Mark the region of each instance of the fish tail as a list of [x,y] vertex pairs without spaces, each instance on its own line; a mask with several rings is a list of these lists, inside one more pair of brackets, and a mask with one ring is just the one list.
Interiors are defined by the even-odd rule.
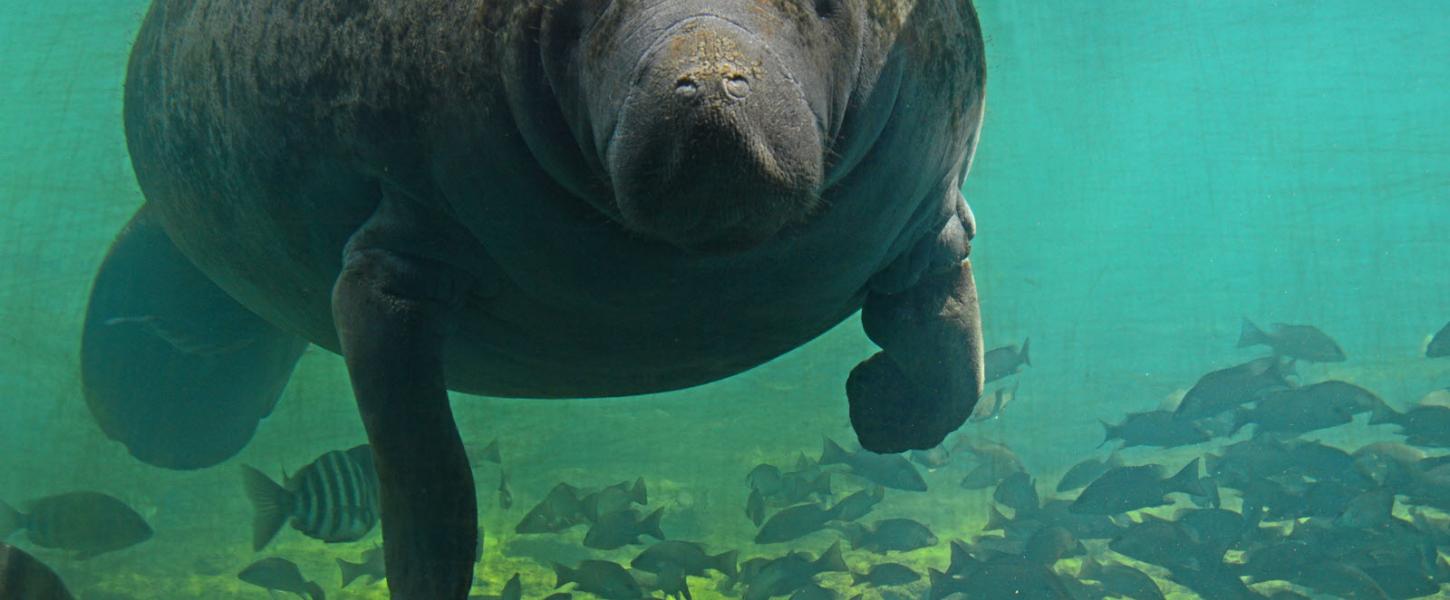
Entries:
[[339,558],[336,561],[340,570],[341,582],[341,587],[347,587],[353,581],[363,574],[363,564],[359,563],[352,563]]
[[822,472],[815,480],[812,485],[814,493],[829,498],[832,494],[830,482],[830,472]]
[[639,505],[648,505],[648,495],[646,485],[642,476],[636,479],[630,490],[630,496],[632,501]]
[[1167,489],[1186,493],[1196,496],[1208,496],[1207,492],[1203,487],[1198,475],[1202,458],[1195,458],[1167,481]]
[[281,528],[291,512],[293,499],[292,493],[271,480],[268,476],[254,468],[243,465],[243,481],[247,496],[252,503],[256,512],[253,522],[253,543],[254,551],[258,551],[265,547]]
[[1024,339],[1018,355],[1022,363],[1027,366],[1032,366],[1029,354],[1030,341],[1030,337]]
[[572,569],[559,563],[555,562],[553,566],[556,578],[556,582],[555,589],[559,588],[577,579],[577,573]]
[[1240,337],[1236,347],[1243,348],[1258,345],[1267,345],[1270,341],[1267,335],[1264,331],[1245,317],[1242,321]]
[[1007,525],[1012,521],[993,505],[990,505],[988,520],[982,531],[1004,530]]
[[818,572],[834,571],[839,572],[849,572],[849,569],[843,558],[839,540],[837,541],[816,560],[814,564]]
[[846,463],[848,459],[848,454],[841,446],[829,438],[824,438],[821,456],[818,463],[822,465]]
[[1234,420],[1229,435],[1231,436],[1237,433],[1239,430],[1250,422],[1251,416],[1248,410],[1241,408],[1234,412]]
[[865,536],[865,527],[857,523],[842,523],[838,529],[843,534],[851,548],[854,550],[862,543]]
[[319,584],[311,581],[305,582],[305,587],[311,600],[325,600],[325,593]]
[[1121,437],[1119,434],[1119,428],[1109,423],[1106,420],[1100,419],[1099,420],[1104,430],[1104,438],[1096,448],[1100,448],[1104,445],[1113,440]]
[[1103,574],[1103,566],[1091,557],[1085,557],[1082,563],[1078,575],[1079,579],[1091,579],[1100,581]]
[[652,536],[659,540],[666,540],[667,538],[661,528],[661,521],[663,514],[664,508],[659,508],[646,517],[640,524],[639,530],[644,534]]
[[711,558],[715,569],[727,577],[733,579],[738,576],[738,550],[731,550],[712,557]]
[[[958,574],[964,574],[979,564],[978,560],[972,556],[965,543],[959,540],[953,540],[950,544],[950,560],[947,573]],[[942,573],[932,569],[932,575],[940,574]],[[932,581],[936,582],[936,577],[932,577]],[[933,583],[933,589],[936,589],[936,583]]]
[[0,501],[0,541],[4,540],[26,526],[26,517],[6,502]]
[[501,464],[501,455],[497,438],[488,444],[483,450],[481,456],[483,460],[497,464]]

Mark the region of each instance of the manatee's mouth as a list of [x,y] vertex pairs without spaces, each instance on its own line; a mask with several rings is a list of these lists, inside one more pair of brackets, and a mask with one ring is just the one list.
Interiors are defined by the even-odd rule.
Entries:
[[632,83],[603,146],[602,157],[621,222],[633,232],[691,251],[722,252],[746,249],[770,239],[788,225],[807,217],[818,205],[823,168],[822,128],[799,85],[761,39],[730,21],[711,16],[689,18],[670,28],[639,60]]

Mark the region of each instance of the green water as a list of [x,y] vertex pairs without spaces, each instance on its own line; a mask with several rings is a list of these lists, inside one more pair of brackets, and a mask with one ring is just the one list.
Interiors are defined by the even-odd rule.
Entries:
[[[980,225],[973,252],[989,347],[1032,339],[1033,364],[1017,377],[1020,393],[1000,418],[966,426],[962,436],[1008,443],[1048,490],[1059,472],[1088,454],[1102,438],[1098,420],[1156,407],[1205,373],[1258,355],[1234,348],[1241,318],[1315,324],[1334,337],[1350,357],[1344,364],[1299,366],[1303,379],[1342,378],[1369,387],[1399,408],[1450,382],[1450,361],[1423,358],[1424,341],[1450,318],[1450,35],[1450,12],[1437,2],[1213,2],[978,2],[987,39],[990,99],[977,159],[965,192]],[[259,556],[286,556],[338,598],[386,598],[382,582],[339,589],[334,557],[355,558],[379,539],[378,530],[355,544],[325,545],[288,529],[261,555],[248,548],[251,510],[241,491],[237,464],[294,471],[321,453],[364,441],[340,358],[315,348],[307,352],[277,409],[240,456],[214,469],[176,473],[142,465],[97,430],[82,399],[77,376],[80,331],[90,280],[116,231],[142,201],[127,157],[120,117],[125,60],[146,2],[0,2],[0,414],[0,499],[13,503],[75,489],[101,490],[125,500],[148,518],[157,535],[139,546],[82,562],[37,549],[81,595],[109,591],[140,598],[265,598],[266,592],[238,583],[234,573]],[[746,471],[762,461],[790,465],[800,451],[816,456],[823,436],[853,442],[842,387],[847,372],[874,349],[853,318],[805,347],[733,379],[675,393],[614,400],[540,401],[454,397],[467,441],[500,440],[517,504],[506,513],[493,505],[497,466],[476,468],[488,546],[476,591],[494,593],[513,571],[523,572],[527,597],[540,597],[555,581],[538,557],[630,559],[640,548],[599,553],[579,548],[580,529],[559,537],[512,534],[517,519],[558,481],[596,486],[644,475],[671,537],[704,541],[714,550],[741,548],[743,558],[826,548],[837,536],[827,531],[778,547],[755,547],[744,514]],[[891,493],[872,517],[907,516],[929,523],[943,540],[976,536],[991,501],[988,493],[958,490],[961,466],[927,474],[930,494]],[[1386,429],[1359,424],[1309,437],[1356,444],[1393,437]],[[1180,462],[1207,449],[1200,446],[1168,453],[1138,448],[1125,454],[1132,462]],[[947,566],[944,544],[898,559],[919,569]],[[847,561],[860,572],[876,558],[848,550]],[[717,597],[713,583],[700,582],[695,597]],[[822,580],[843,591],[850,580],[837,573]]]

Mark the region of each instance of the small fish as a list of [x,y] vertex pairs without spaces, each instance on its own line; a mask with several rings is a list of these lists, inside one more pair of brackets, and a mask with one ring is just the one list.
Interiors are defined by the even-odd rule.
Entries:
[[347,587],[352,582],[360,577],[368,577],[370,583],[386,578],[386,573],[383,548],[377,547],[364,551],[361,562],[355,563],[340,559],[336,559],[341,575],[342,587]]
[[855,452],[848,452],[827,437],[824,441],[820,461],[820,465],[843,464],[848,466],[853,474],[886,487],[900,490],[925,492],[928,488],[926,482],[910,461],[898,454],[879,454],[863,450]]
[[732,579],[737,575],[738,551],[733,550],[715,555],[708,554],[703,546],[697,543],[682,541],[661,541],[646,549],[630,563],[633,568],[654,573],[659,573],[667,568],[672,567],[679,569],[683,574],[693,576],[704,576],[707,569],[712,569]]
[[1448,323],[1434,335],[1428,344],[1426,348],[1425,354],[1427,358],[1437,358],[1450,356],[1450,323]]
[[555,563],[556,589],[572,582],[576,584],[576,590],[593,594],[608,600],[638,600],[644,597],[644,592],[636,580],[622,567],[617,563],[599,560],[583,560],[576,569]]
[[973,422],[985,421],[1000,416],[1007,405],[1017,397],[1020,382],[1014,382],[1013,386],[1009,389],[1005,387],[998,387],[992,393],[981,398],[968,419]]
[[20,600],[74,600],[61,578],[50,568],[24,551],[7,544],[0,543],[0,598]]
[[505,511],[511,509],[513,502],[513,496],[509,484],[510,476],[507,470],[500,470],[500,478],[497,490],[498,494],[498,506]]
[[884,499],[885,491],[884,486],[877,485],[867,489],[859,490],[836,503],[832,508],[835,520],[846,521],[854,521],[870,513],[874,507]]
[[1036,490],[1035,482],[1031,476],[1024,472],[1017,472],[1006,478],[998,485],[993,494],[993,499],[998,503],[1013,509],[1015,515],[1019,518],[1036,512],[1040,507],[1040,498]]
[[836,519],[837,512],[817,503],[803,503],[780,510],[769,518],[759,530],[753,541],[758,544],[779,543],[793,540],[824,529],[828,522]]
[[764,521],[766,509],[764,499],[759,489],[752,489],[747,499],[745,514],[758,529]]
[[938,543],[938,539],[928,527],[914,520],[905,518],[893,518],[878,521],[868,528],[853,523],[843,527],[842,531],[853,549],[870,551],[874,553],[883,554],[892,551],[907,552],[932,546]]
[[154,533],[143,517],[125,503],[111,496],[97,492],[83,491],[66,493],[33,500],[26,505],[26,514],[0,501],[0,540],[4,540],[18,530],[26,530],[28,540],[37,546],[70,551],[76,560],[85,560],[104,553],[120,550],[148,540]]
[[765,600],[779,596],[785,596],[810,585],[818,574],[828,572],[850,572],[842,556],[839,541],[816,558],[804,552],[796,551],[775,559],[763,559],[750,563],[749,568],[742,566],[741,575],[747,586],[742,600]]
[[1117,563],[1101,563],[1089,558],[1083,561],[1079,574],[1079,578],[1095,580],[1101,582],[1110,595],[1127,597],[1136,600],[1164,600],[1164,595],[1152,577],[1135,568]]
[[660,527],[664,508],[661,508],[642,518],[637,510],[631,508],[602,515],[591,526],[583,541],[585,547],[606,550],[616,549],[626,545],[639,544],[639,536],[647,535],[663,541],[665,536]]
[[582,496],[581,505],[584,516],[591,521],[596,521],[603,515],[615,513],[629,508],[633,505],[643,506],[648,504],[647,490],[643,478],[638,478],[633,482],[621,482]]
[[466,453],[469,459],[470,464],[476,467],[485,462],[501,465],[502,463],[498,439],[495,439],[486,445],[481,447],[471,444],[465,446]]
[[1089,458],[1074,465],[1062,476],[1056,488],[1056,492],[1065,492],[1081,488],[1085,486],[1108,470],[1122,465],[1121,459],[1115,451],[1105,459],[1099,458]]
[[578,495],[578,489],[566,483],[559,483],[533,508],[527,513],[516,527],[516,532],[522,534],[556,533],[564,531],[585,521],[584,510]]
[[985,383],[989,383],[1019,372],[1022,366],[1031,366],[1029,354],[1030,338],[1025,338],[1020,348],[1016,345],[1011,345],[995,348],[986,352],[984,358]]
[[1085,554],[1086,549],[1081,542],[1076,539],[1068,529],[1059,525],[1051,525],[1042,528],[1032,534],[1025,544],[1022,556],[1029,561],[1050,567],[1063,558]]
[[930,598],[960,600],[972,598],[1013,599],[1070,600],[1072,596],[1065,584],[1052,570],[1017,556],[999,555],[984,561],[970,555],[964,551],[954,552],[952,565],[947,572],[929,570]]
[[885,587],[906,585],[921,580],[921,575],[908,567],[895,563],[879,563],[872,566],[866,574],[852,573],[853,585],[868,584],[875,587]]
[[520,573],[516,572],[505,584],[498,595],[470,595],[468,600],[522,600],[523,597]]
[[945,443],[928,450],[913,450],[909,452],[910,459],[914,462],[925,467],[929,470],[935,470],[946,466],[950,463],[951,453],[947,448]]
[[1207,559],[1201,554],[1193,533],[1179,523],[1144,513],[1141,521],[1131,525],[1108,544],[1110,549],[1129,558],[1173,570],[1198,570],[1208,565]]
[[1191,421],[1213,417],[1257,400],[1260,395],[1269,390],[1292,387],[1285,377],[1285,367],[1278,357],[1265,357],[1235,366],[1210,372],[1202,376],[1186,394],[1173,414],[1180,420]]
[[369,445],[360,445],[345,451],[331,451],[323,454],[280,485],[255,468],[243,465],[243,481],[246,492],[256,511],[253,523],[253,549],[260,550],[266,546],[290,517],[293,528],[310,537],[327,542],[356,541],[368,533],[378,522],[380,511],[378,481]]
[[1340,515],[1335,518],[1334,525],[1338,527],[1357,529],[1372,529],[1385,524],[1391,519],[1395,502],[1395,495],[1393,491],[1383,488],[1363,492],[1351,500]]
[[1143,508],[1165,505],[1169,503],[1165,497],[1168,493],[1179,492],[1202,496],[1207,494],[1199,480],[1200,459],[1196,458],[1174,475],[1165,479],[1162,465],[1127,466],[1111,469],[1088,485],[1079,495],[1069,508],[1070,512],[1081,514],[1113,515]]
[[832,591],[813,582],[796,590],[789,596],[788,600],[836,600],[838,596]]
[[983,489],[996,486],[1004,479],[1016,473],[1026,471],[1020,459],[1005,445],[990,443],[975,445],[966,445],[966,449],[974,456],[975,464],[959,485],[966,489]]
[[1299,434],[1334,427],[1352,422],[1356,407],[1351,404],[1327,400],[1320,391],[1326,388],[1314,386],[1270,391],[1261,396],[1256,406],[1239,408],[1236,412],[1234,422],[1230,433],[1235,433],[1245,425],[1254,424],[1256,436],[1268,432]]
[[751,489],[759,492],[764,496],[775,496],[781,492],[783,485],[783,474],[779,466],[763,463],[753,468],[747,475],[746,480]]
[[1412,445],[1428,447],[1450,447],[1450,407],[1435,405],[1419,405],[1381,420],[1397,426],[1400,434],[1406,436],[1406,442]]
[[1102,420],[1105,436],[1100,446],[1114,440],[1123,440],[1122,448],[1145,446],[1169,448],[1195,444],[1209,441],[1212,436],[1198,423],[1177,418],[1171,411],[1159,411],[1128,413],[1122,422],[1114,426]]
[[256,561],[242,570],[238,575],[239,580],[270,590],[288,592],[313,600],[325,600],[325,595],[321,587],[316,583],[305,579],[295,563],[279,557],[270,557]]
[[1242,348],[1259,345],[1269,346],[1278,355],[1313,362],[1342,362],[1347,358],[1339,345],[1331,338],[1316,327],[1308,325],[1273,324],[1270,332],[1265,332],[1245,317],[1242,323],[1240,337],[1236,346]]

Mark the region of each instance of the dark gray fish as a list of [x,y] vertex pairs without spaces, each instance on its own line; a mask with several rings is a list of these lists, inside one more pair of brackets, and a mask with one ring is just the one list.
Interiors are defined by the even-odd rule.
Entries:
[[1400,434],[1405,436],[1407,443],[1417,446],[1442,448],[1450,447],[1450,407],[1435,405],[1420,405],[1412,408],[1401,414],[1397,414],[1381,419],[1397,426]]
[[595,549],[610,550],[629,545],[642,543],[638,539],[643,535],[647,535],[663,541],[665,536],[660,527],[664,508],[657,509],[646,517],[641,518],[638,511],[632,508],[601,515],[590,528],[583,541],[584,546]]
[[783,473],[777,465],[763,463],[753,468],[747,475],[746,480],[751,489],[759,492],[765,496],[774,496],[780,494],[783,486]]
[[1128,413],[1122,422],[1116,425],[1101,421],[1106,435],[1100,446],[1114,440],[1123,440],[1122,448],[1141,446],[1161,447],[1168,448],[1189,445],[1205,442],[1211,440],[1211,435],[1197,422],[1177,418],[1173,412],[1164,410],[1143,412]]
[[1059,525],[1050,525],[1037,530],[1026,542],[1021,556],[1029,561],[1051,567],[1059,560],[1073,556],[1078,556],[1086,553],[1086,549],[1080,541],[1076,539],[1068,529]]
[[1376,442],[1361,447],[1352,454],[1354,471],[1377,486],[1395,489],[1402,489],[1416,482],[1422,475],[1418,465],[1427,457],[1424,451],[1401,443],[1393,442]]
[[710,556],[701,544],[683,541],[662,541],[646,549],[630,563],[633,568],[652,573],[659,573],[671,567],[676,568],[686,575],[695,576],[704,576],[707,569],[712,569],[728,577],[734,578],[737,574],[738,550],[733,550]]
[[951,452],[947,447],[945,443],[928,450],[913,450],[908,453],[912,461],[930,470],[938,469],[946,466],[950,464],[951,456]]
[[5,503],[0,501],[0,540],[4,540],[19,530],[25,530],[29,541],[38,546],[71,552],[75,560],[84,560],[105,553],[123,549],[148,540],[154,534],[144,518],[122,501],[103,493],[83,491],[59,494],[34,500],[26,504],[26,512],[22,513]]
[[633,482],[621,482],[585,495],[581,498],[581,506],[583,515],[591,521],[597,521],[601,516],[625,510],[634,505],[645,506],[648,502],[647,490],[643,478],[638,478]]
[[1017,396],[1020,382],[1014,382],[1013,386],[1009,389],[1004,386],[996,388],[992,393],[984,395],[978,402],[969,418],[973,422],[985,421],[1000,416],[1008,404],[1014,400]]
[[1165,497],[1169,493],[1179,492],[1202,496],[1207,493],[1198,476],[1200,460],[1196,458],[1174,475],[1165,479],[1162,465],[1127,466],[1111,469],[1087,486],[1068,509],[1073,513],[1107,515],[1118,514],[1138,509],[1165,505],[1170,503]]
[[566,483],[559,483],[532,509],[524,517],[516,527],[516,532],[522,534],[559,533],[585,521],[584,509],[578,494],[578,489]]
[[837,596],[834,592],[815,583],[810,583],[796,590],[789,596],[789,600],[836,600]]
[[742,598],[746,600],[767,600],[774,597],[787,595],[812,584],[818,574],[826,572],[849,572],[848,568],[842,556],[839,543],[835,543],[819,557],[813,559],[808,553],[796,551],[775,559],[748,562],[750,566],[741,568],[741,578],[747,586]]
[[510,476],[507,470],[501,470],[497,493],[498,491],[498,504],[499,508],[505,511],[511,509],[513,502],[513,496],[509,484]]
[[1390,595],[1362,570],[1355,566],[1333,561],[1321,561],[1305,566],[1293,581],[1318,592],[1340,598],[1359,600],[1388,600]]
[[1122,596],[1136,600],[1165,600],[1161,590],[1152,577],[1135,568],[1117,563],[1101,563],[1089,558],[1083,561],[1079,574],[1079,578],[1095,580],[1101,582],[1109,595]]
[[[669,564],[666,568],[657,573],[653,573],[637,570],[631,570],[630,573],[644,590],[661,593],[665,598],[677,600],[693,600],[693,596],[689,588],[686,575],[678,568]],[[654,598],[653,592],[646,597]]]
[[1335,518],[1334,522],[1335,526],[1356,529],[1370,529],[1378,527],[1388,522],[1392,517],[1395,495],[1393,491],[1385,488],[1380,488],[1362,493],[1350,500],[1344,511]]
[[242,570],[237,576],[240,580],[265,589],[291,593],[313,600],[324,600],[325,594],[319,585],[304,578],[296,564],[280,557],[270,557],[256,561]]
[[984,359],[985,383],[989,383],[1019,372],[1022,366],[1031,366],[1029,352],[1030,338],[1025,338],[1019,349],[1018,345],[1011,345],[995,348],[985,352]]
[[522,600],[523,596],[520,574],[516,572],[505,584],[498,595],[470,595],[468,600]]
[[831,496],[831,473],[823,471],[813,466],[811,468],[798,470],[782,475],[780,492],[774,495],[766,494],[767,497],[783,505],[791,505],[807,501],[814,497],[822,500],[827,499]]
[[1008,600],[1072,600],[1071,594],[1058,575],[1048,568],[1017,556],[1004,555],[981,561],[964,552],[959,556],[954,553],[952,566],[947,573],[929,569],[930,588],[929,598],[937,599]]
[[1427,346],[1425,354],[1427,358],[1436,358],[1450,356],[1450,323],[1448,323],[1434,335]]
[[1274,390],[1263,393],[1255,407],[1238,409],[1232,431],[1236,431],[1250,422],[1256,426],[1256,432],[1270,432],[1299,434],[1350,423],[1354,415],[1363,412],[1372,412],[1378,415],[1385,415],[1392,412],[1384,401],[1367,389],[1343,381],[1327,381],[1303,387]]
[[869,584],[874,587],[885,587],[906,585],[921,580],[921,575],[908,567],[895,563],[879,563],[872,566],[866,574],[852,573],[853,585]]
[[1410,565],[1395,563],[1361,566],[1360,569],[1382,589],[1390,598],[1403,599],[1436,596],[1440,591],[1440,584],[1435,576],[1425,573]]
[[1056,488],[1056,492],[1066,492],[1084,487],[1110,469],[1123,465],[1120,456],[1115,452],[1104,458],[1090,458],[1082,461],[1070,467],[1060,480]]
[[307,536],[327,542],[342,542],[359,540],[377,525],[380,513],[378,482],[370,448],[365,444],[343,451],[331,451],[323,454],[280,485],[255,468],[243,465],[243,480],[246,493],[256,512],[253,522],[253,551],[263,549],[290,518],[293,528]]
[[1004,479],[1016,473],[1027,471],[1020,460],[1007,446],[991,443],[964,446],[973,455],[975,464],[961,482],[961,487],[968,489],[983,489],[996,486]]
[[1260,600],[1264,597],[1246,585],[1237,574],[1222,565],[1213,565],[1200,569],[1179,569],[1170,571],[1170,579],[1194,592],[1196,596],[1205,600]]
[[1110,539],[1120,534],[1123,528],[1109,515],[1078,514],[1070,511],[1072,500],[1052,499],[1044,503],[1041,509],[1032,517],[1043,526],[1058,525],[1068,530],[1076,539],[1083,540]]
[[885,490],[884,486],[877,485],[867,489],[859,490],[841,500],[832,507],[835,520],[844,521],[854,521],[870,513],[876,505],[884,499]]
[[1277,323],[1272,325],[1269,332],[1264,331],[1246,318],[1242,321],[1241,334],[1236,347],[1242,348],[1259,345],[1269,346],[1278,355],[1313,362],[1342,362],[1347,358],[1339,345],[1325,333],[1312,325],[1292,325]]
[[61,578],[50,568],[24,551],[7,544],[0,543],[0,599],[11,600],[74,600]]
[[638,600],[644,597],[644,592],[636,580],[620,564],[599,560],[586,560],[581,562],[577,568],[571,568],[555,562],[554,569],[556,576],[556,589],[572,582],[576,584],[576,590],[593,594],[608,600]]
[[756,489],[752,489],[747,499],[745,514],[757,528],[764,522],[766,509],[765,502],[760,490]]
[[369,578],[369,583],[386,578],[386,572],[384,558],[384,552],[380,546],[364,551],[361,562],[354,563],[340,559],[336,559],[341,575],[342,587],[347,587],[352,581],[365,576]]
[[914,520],[905,518],[893,518],[878,521],[868,527],[850,523],[842,529],[853,549],[883,554],[890,551],[907,552],[935,545],[939,541],[928,527]]
[[1279,357],[1265,357],[1239,365],[1211,372],[1202,376],[1186,394],[1174,412],[1178,419],[1191,421],[1215,416],[1256,400],[1267,390],[1291,387],[1290,383],[1284,376],[1284,369]]
[[910,491],[927,491],[927,485],[925,481],[910,461],[898,454],[879,454],[863,450],[855,452],[848,452],[830,439],[825,439],[819,463],[823,465],[842,464],[848,466],[853,474],[888,488]]
[[1208,564],[1216,564],[1220,562],[1227,551],[1239,543],[1249,530],[1249,524],[1240,513],[1220,508],[1210,509],[1185,509],[1177,511],[1174,520],[1189,532],[1196,543],[1197,549]]
[[1002,480],[994,491],[993,498],[995,502],[1014,509],[1014,515],[1019,518],[1036,512],[1040,507],[1040,499],[1037,492],[1034,479],[1025,472],[1017,472]]
[[1109,544],[1110,549],[1130,558],[1176,571],[1181,570],[1200,570],[1216,564],[1200,548],[1193,532],[1179,523],[1145,514],[1142,521],[1132,524]]
[[481,447],[473,444],[466,444],[465,448],[470,464],[476,467],[484,462],[498,464],[502,463],[498,440],[495,439],[486,445]]
[[760,529],[754,539],[757,544],[779,543],[793,540],[826,528],[827,523],[836,519],[836,511],[825,507],[817,503],[805,503],[782,509],[768,519]]

